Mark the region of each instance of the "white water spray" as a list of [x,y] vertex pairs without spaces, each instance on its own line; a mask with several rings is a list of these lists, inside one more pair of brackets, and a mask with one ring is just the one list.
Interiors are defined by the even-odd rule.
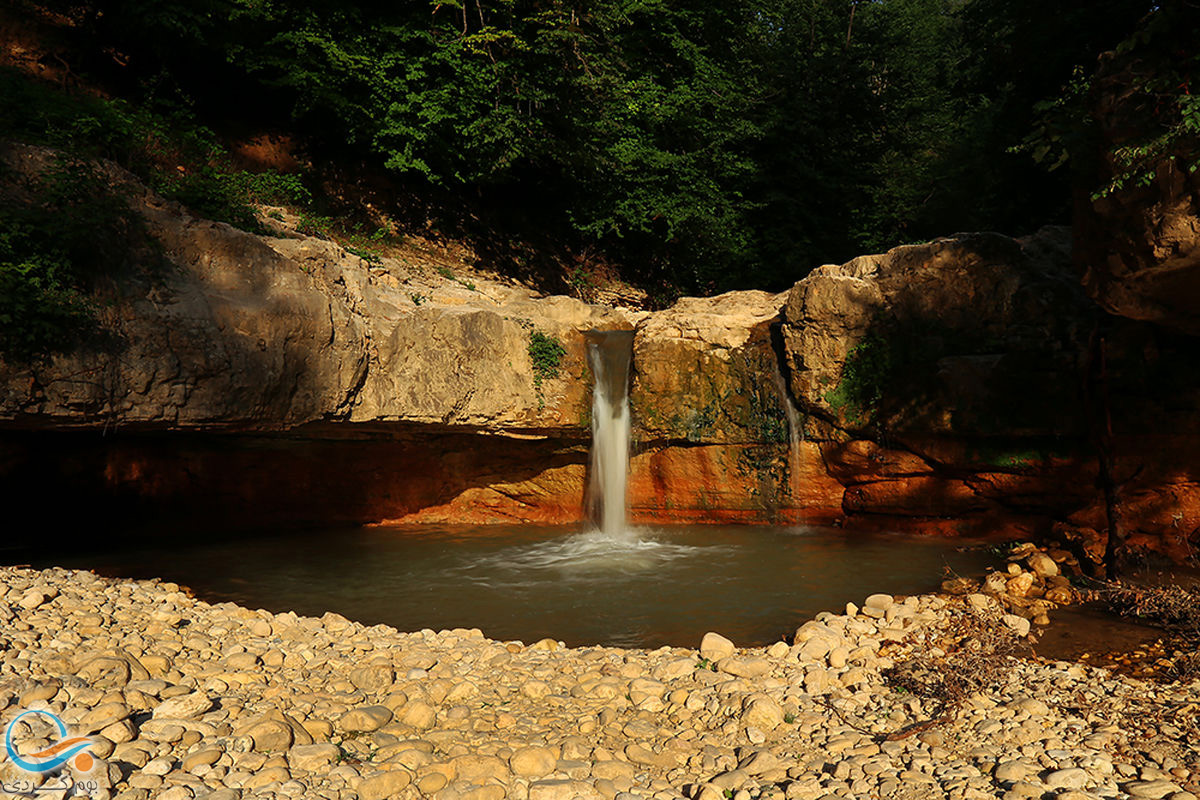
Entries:
[[626,525],[627,479],[630,443],[630,411],[628,397],[629,372],[634,331],[590,331],[588,335],[588,360],[593,376],[592,436],[591,469],[589,492],[594,515],[601,531],[607,538],[622,539],[633,537]]

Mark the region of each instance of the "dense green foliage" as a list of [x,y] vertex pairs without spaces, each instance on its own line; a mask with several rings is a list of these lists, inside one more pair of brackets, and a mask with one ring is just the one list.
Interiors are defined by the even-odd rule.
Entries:
[[1076,68],[1091,71],[1101,50],[1116,46],[1155,5],[1143,0],[1067,0],[1052,11],[1032,0],[799,0],[672,4],[657,0],[552,1],[508,0],[411,3],[233,0],[92,0],[79,27],[98,46],[114,48],[130,63],[121,79],[139,78],[148,97],[186,97],[205,114],[236,108],[246,124],[295,126],[316,150],[372,160],[418,193],[463,197],[493,228],[555,230],[580,246],[598,246],[643,285],[666,282],[694,292],[743,285],[785,286],[819,263],[956,230],[988,228],[1016,233],[1065,218],[1070,201],[1067,180],[1040,171],[1025,154],[1009,153],[1035,125],[1034,103],[1058,95]]
[[26,359],[42,353],[68,347],[88,325],[92,311],[88,303],[63,275],[62,265],[44,253],[27,253],[19,231],[10,230],[0,235],[0,351],[11,357]]
[[0,208],[0,353],[23,360],[72,347],[91,328],[95,304],[85,294],[99,280],[126,267],[131,253],[139,249],[140,224],[118,193],[109,188],[109,181],[88,163],[61,158],[52,163],[24,187],[25,198],[7,196]]
[[[86,141],[100,153],[154,175],[156,188],[222,220],[253,227],[246,202],[267,197],[306,201],[299,180],[235,171],[197,117],[219,130],[287,130],[297,135],[316,161],[333,159],[390,174],[398,198],[456,198],[462,207],[430,215],[454,235],[487,233],[497,241],[547,232],[574,249],[601,252],[641,285],[707,292],[737,286],[784,287],[818,264],[958,230],[993,229],[1015,234],[1068,218],[1071,186],[1066,173],[1048,174],[1016,147],[1045,121],[1034,105],[1060,99],[1071,84],[1085,86],[1100,53],[1153,28],[1172,5],[1138,0],[1065,0],[1051,9],[1033,0],[737,0],[679,5],[657,0],[457,0],[423,3],[233,0],[46,0],[73,21],[76,51],[95,55],[83,68],[135,104],[96,101],[85,119],[0,109],[9,126],[34,126],[64,142]],[[1191,130],[1196,109],[1187,92],[1177,92],[1179,132]],[[1041,130],[1026,148],[1044,159],[1053,156],[1037,136],[1073,136]],[[1130,170],[1163,149],[1150,140],[1148,149],[1129,152]],[[1148,92],[1176,73],[1157,67],[1146,83]],[[156,171],[148,166],[183,160],[188,169]]]
[[559,339],[535,330],[530,332],[530,340],[527,348],[533,368],[535,385],[539,390],[544,380],[558,377],[561,360],[567,354]]
[[297,176],[267,172],[257,173],[236,169],[216,135],[183,111],[159,112],[121,100],[110,100],[65,92],[31,80],[17,72],[3,69],[0,73],[0,137],[53,146],[76,158],[106,158],[133,172],[166,198],[180,200],[205,216],[250,229],[258,227],[250,204],[268,202],[308,203],[311,197]]
[[1200,91],[1200,50],[1195,43],[1200,26],[1200,5],[1183,1],[1166,3],[1142,20],[1133,33],[1124,39],[1093,76],[1078,75],[1060,96],[1044,100],[1036,106],[1041,114],[1038,125],[1026,139],[1024,148],[1038,161],[1054,169],[1069,166],[1093,200],[1150,183],[1160,165],[1170,160],[1188,174],[1200,170]]

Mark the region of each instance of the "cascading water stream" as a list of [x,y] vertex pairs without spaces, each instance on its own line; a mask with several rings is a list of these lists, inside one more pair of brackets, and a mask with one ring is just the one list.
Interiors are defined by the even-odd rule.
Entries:
[[776,360],[773,375],[773,379],[786,415],[789,434],[790,447],[789,460],[789,489],[793,499],[798,498],[800,490],[800,477],[801,441],[803,433],[803,428],[798,410],[787,387],[786,381],[778,361]]
[[594,516],[602,533],[611,539],[632,539],[635,535],[626,527],[627,479],[630,443],[630,415],[628,388],[634,331],[592,331],[588,333],[588,359],[594,382],[593,390],[591,471],[589,491]]

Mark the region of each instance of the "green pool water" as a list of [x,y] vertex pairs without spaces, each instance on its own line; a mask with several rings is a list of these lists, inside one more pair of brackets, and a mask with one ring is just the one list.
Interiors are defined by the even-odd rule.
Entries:
[[401,630],[479,628],[490,638],[532,641],[549,636],[571,645],[600,644],[634,647],[695,646],[705,631],[717,630],[743,646],[768,644],[790,634],[800,622],[823,610],[839,610],[873,592],[914,593],[935,588],[948,570],[963,574],[979,573],[995,559],[983,548],[960,550],[964,543],[801,527],[709,526],[646,528],[611,536],[578,528],[517,526],[423,527],[334,529],[296,533],[273,532],[208,541],[162,537],[162,543],[73,555],[24,556],[32,565],[86,568],[108,576],[138,578],[157,577],[187,585],[202,599],[318,616],[330,610],[367,624],[385,623]]

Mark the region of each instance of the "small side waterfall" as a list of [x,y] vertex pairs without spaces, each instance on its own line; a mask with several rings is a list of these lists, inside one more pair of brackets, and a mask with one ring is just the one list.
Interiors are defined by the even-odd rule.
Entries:
[[774,363],[773,379],[786,415],[789,434],[790,448],[788,465],[789,489],[792,498],[798,498],[800,489],[800,474],[801,444],[803,429],[799,413],[793,401],[777,359]]
[[629,536],[626,527],[627,481],[630,441],[630,412],[628,396],[630,366],[634,331],[592,331],[588,333],[588,360],[593,376],[591,472],[589,491],[593,514],[602,533],[611,538],[625,538]]

